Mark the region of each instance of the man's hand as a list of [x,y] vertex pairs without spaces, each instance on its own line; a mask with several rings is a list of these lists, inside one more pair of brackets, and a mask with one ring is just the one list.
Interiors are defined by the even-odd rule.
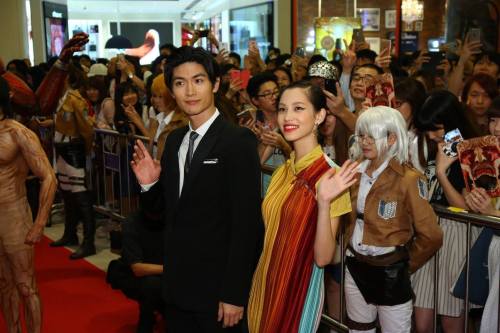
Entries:
[[342,59],[342,72],[350,75],[356,63],[357,59],[355,51],[356,47],[356,43],[354,39],[348,47],[347,42],[344,38],[344,43],[346,46],[346,51],[343,56]]
[[142,142],[141,140],[137,140],[134,146],[134,150],[133,159],[131,162],[131,166],[134,173],[140,185],[150,184],[158,180],[161,172],[161,166],[159,161],[153,159]]
[[41,239],[43,232],[44,226],[41,225],[37,223],[34,223],[27,235],[24,243],[28,245],[33,245],[39,242]]
[[375,64],[381,68],[385,70],[384,71],[388,70],[391,62],[390,48],[385,48],[387,49],[382,50],[378,56],[376,57]]
[[219,302],[218,319],[219,322],[223,320],[223,327],[231,327],[237,325],[239,321],[243,319],[244,307],[237,306],[221,302]]
[[335,116],[339,115],[343,110],[346,106],[345,107],[345,102],[342,90],[340,84],[337,82],[336,84],[337,96],[330,92],[325,90],[323,90],[327,100],[327,105],[329,113],[333,114]]
[[68,63],[70,58],[73,54],[75,52],[81,51],[82,49],[89,40],[88,38],[88,34],[81,32],[82,33],[75,34],[64,46],[59,56],[59,60],[64,63]]
[[219,65],[223,64],[227,62],[229,58],[229,53],[227,50],[223,49],[221,49],[217,55],[215,59],[216,59],[216,61]]
[[458,52],[460,56],[460,61],[464,63],[465,64],[469,60],[471,56],[481,53],[481,49],[482,45],[480,41],[470,41],[469,35],[467,35],[465,39],[465,42],[463,43],[459,40],[457,40],[458,48]]

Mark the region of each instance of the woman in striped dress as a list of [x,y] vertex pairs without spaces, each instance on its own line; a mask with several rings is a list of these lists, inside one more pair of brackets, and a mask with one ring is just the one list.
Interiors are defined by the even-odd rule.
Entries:
[[286,140],[293,143],[294,151],[287,162],[274,172],[262,208],[266,230],[263,251],[254,275],[248,308],[249,331],[253,333],[302,332],[316,332],[322,311],[324,291],[323,280],[323,267],[332,261],[335,250],[337,230],[340,216],[351,211],[350,199],[347,190],[355,181],[355,170],[358,164],[348,161],[339,169],[323,153],[317,139],[317,127],[324,120],[326,113],[326,101],[321,89],[306,82],[297,82],[285,89],[281,95],[278,111],[278,124]]
[[[430,188],[428,197],[431,203],[462,208],[467,208],[462,194],[465,184],[457,157],[450,157],[444,154],[443,150],[445,133],[458,128],[465,140],[475,136],[465,117],[464,111],[456,97],[448,91],[437,91],[429,95],[421,109],[416,115],[416,126],[418,130],[425,133],[428,140],[437,143],[437,151],[433,160],[427,162],[426,173]],[[453,296],[450,291],[460,273],[466,253],[466,225],[449,219],[440,218],[440,225],[443,231],[443,245],[437,255],[439,259],[438,268],[439,266],[437,312],[441,317],[441,325],[444,332],[463,332],[464,310],[464,301]],[[413,275],[413,288],[416,295],[415,304],[416,332],[428,332],[432,330],[433,324],[434,294],[434,260],[430,260]],[[478,234],[478,229],[473,228],[473,240]]]

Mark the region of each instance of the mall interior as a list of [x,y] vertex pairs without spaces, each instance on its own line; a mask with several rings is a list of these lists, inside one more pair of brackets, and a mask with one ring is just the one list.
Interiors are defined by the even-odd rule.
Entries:
[[500,0],[1,0],[0,17],[0,127],[0,333],[118,333],[203,332],[282,333],[385,332],[500,333]]

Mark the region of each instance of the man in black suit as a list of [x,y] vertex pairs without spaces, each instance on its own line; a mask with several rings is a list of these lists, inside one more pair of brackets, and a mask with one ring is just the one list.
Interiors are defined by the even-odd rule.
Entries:
[[138,141],[131,165],[143,190],[140,200],[147,213],[156,214],[163,209],[165,216],[165,253],[163,281],[163,296],[167,305],[165,313],[168,332],[240,332],[245,307],[247,303],[253,274],[260,252],[263,230],[260,206],[260,170],[256,138],[248,129],[237,127],[225,121],[214,105],[214,95],[219,87],[219,70],[214,58],[202,48],[181,47],[167,64],[165,71],[165,79],[178,105],[190,119],[189,126],[175,130],[167,138],[161,162],[153,160],[142,143]]

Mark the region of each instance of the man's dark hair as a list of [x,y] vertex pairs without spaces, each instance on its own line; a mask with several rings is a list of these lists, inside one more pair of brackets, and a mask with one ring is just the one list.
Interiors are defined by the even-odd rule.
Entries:
[[372,62],[375,62],[376,56],[377,58],[377,53],[372,50],[368,49],[364,49],[356,52],[356,57],[359,59],[363,58],[364,59],[368,59]]
[[361,68],[370,68],[375,70],[379,74],[383,74],[384,72],[382,68],[374,64],[373,64],[367,63],[369,64],[365,64],[358,66],[355,67],[355,70]]
[[200,47],[196,48],[189,46],[184,46],[177,49],[172,56],[169,62],[166,63],[164,76],[167,87],[172,90],[173,80],[173,73],[175,68],[185,63],[192,62],[196,63],[202,66],[206,72],[213,86],[220,77],[220,71],[219,66],[213,57],[207,51]]
[[12,110],[9,93],[10,92],[10,88],[7,81],[2,77],[0,75],[0,105],[1,111],[3,115],[0,119],[1,120],[7,118],[12,118]]
[[272,73],[268,72],[264,72],[258,74],[254,76],[250,79],[247,87],[247,91],[248,95],[252,98],[257,98],[258,93],[259,95],[259,90],[262,85],[268,82],[273,82],[277,85],[278,85],[276,76]]
[[83,58],[89,60],[87,61],[92,61],[90,57],[91,56],[89,56],[86,54],[81,54],[80,57],[81,60]]
[[482,59],[487,57],[489,61],[490,61],[496,64],[500,72],[500,54],[495,52],[484,52],[477,56],[474,62],[474,66]]
[[164,49],[168,49],[172,52],[174,52],[177,48],[176,46],[170,43],[166,43],[166,44],[161,45],[159,49],[160,50]]

